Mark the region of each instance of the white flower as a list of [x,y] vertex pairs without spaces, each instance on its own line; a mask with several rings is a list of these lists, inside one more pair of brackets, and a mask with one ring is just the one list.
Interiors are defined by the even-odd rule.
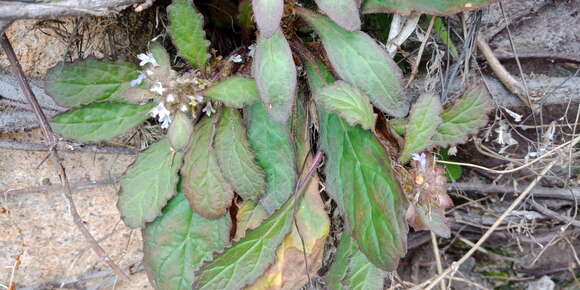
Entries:
[[166,97],[166,101],[169,103],[173,103],[177,100],[176,99],[174,94],[168,94]]
[[200,103],[204,101],[204,97],[202,96],[198,95],[194,97],[195,101],[199,103]]
[[425,169],[427,165],[427,159],[425,153],[417,154],[418,153],[413,153],[412,155],[412,159],[419,162],[419,164],[421,169]]
[[254,44],[253,44],[249,46],[248,49],[249,50],[248,55],[253,58],[254,57],[256,45]]
[[130,86],[133,87],[140,85],[145,78],[146,77],[144,73],[141,73],[138,77],[130,82]]
[[235,63],[242,63],[243,61],[243,59],[241,55],[236,55],[238,54],[234,55],[230,57],[230,61],[234,62]]
[[152,65],[155,67],[159,66],[159,65],[153,56],[152,53],[148,52],[149,53],[142,53],[138,55],[137,56],[140,61],[139,65],[142,66],[144,66],[150,63]]
[[149,112],[150,113],[152,117],[157,117],[158,120],[161,124],[161,128],[165,128],[164,129],[168,128],[171,121],[170,111],[166,108],[163,102],[160,102],[158,105]]
[[206,113],[208,117],[212,114],[216,112],[214,108],[212,107],[211,102],[207,102],[206,106],[202,109],[202,112]]
[[456,146],[453,146],[449,148],[448,153],[449,156],[455,156],[457,154],[458,150]]
[[162,85],[160,82],[155,82],[150,90],[151,91],[157,93],[158,95],[162,95],[166,90]]
[[188,112],[188,106],[185,104],[181,104],[180,109],[181,111],[185,113],[186,112]]

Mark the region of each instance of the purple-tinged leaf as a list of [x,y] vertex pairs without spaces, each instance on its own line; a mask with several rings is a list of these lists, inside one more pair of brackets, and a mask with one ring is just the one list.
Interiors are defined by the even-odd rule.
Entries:
[[284,9],[284,0],[252,0],[252,4],[255,18],[258,28],[260,32],[260,36],[265,38],[269,38],[273,36],[275,32],[279,30],[282,17]]
[[345,29],[349,31],[353,31],[360,30],[361,25],[361,21],[359,15],[359,7],[360,3],[357,3],[357,0],[317,0],[315,1],[319,8],[329,16],[332,20]]

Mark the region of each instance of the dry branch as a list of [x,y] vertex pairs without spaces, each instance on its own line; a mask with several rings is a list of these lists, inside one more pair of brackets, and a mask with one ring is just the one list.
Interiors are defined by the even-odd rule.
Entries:
[[41,2],[35,3],[13,2],[0,1],[0,20],[11,20],[37,18],[50,18],[66,16],[72,16],[91,15],[102,16],[121,11],[129,6],[143,3],[146,0],[62,0],[57,2]]

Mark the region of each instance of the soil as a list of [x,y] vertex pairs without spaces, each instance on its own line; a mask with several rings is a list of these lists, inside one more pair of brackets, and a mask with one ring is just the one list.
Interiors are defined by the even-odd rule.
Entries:
[[[71,183],[78,186],[74,198],[84,223],[113,260],[130,273],[130,281],[120,281],[92,251],[74,225],[52,161],[46,159],[46,152],[0,149],[0,288],[14,282],[18,289],[151,289],[141,264],[143,255],[141,231],[128,229],[121,220],[116,206],[118,186],[114,181],[135,159],[134,154],[60,153]],[[550,281],[560,289],[574,289],[574,280],[578,275],[579,232],[577,228],[565,229],[564,238],[553,239],[563,224],[551,216],[539,214],[528,204],[518,209],[502,226],[502,230],[475,255],[462,265],[450,285],[455,289],[497,288],[502,289],[550,289]],[[158,35],[164,36],[165,19],[157,13],[166,3],[160,3],[140,14],[129,12],[110,17],[65,18],[49,20],[23,20],[15,22],[7,31],[26,74],[31,78],[42,80],[49,69],[61,61],[70,61],[92,55],[114,59],[135,60],[136,55],[146,50],[148,40]],[[503,12],[498,2],[484,9],[481,29],[495,52],[512,52],[511,36],[518,53],[542,53],[548,55],[580,55],[580,1],[523,0],[503,2]],[[470,192],[452,191],[451,196],[460,208],[449,214],[453,222],[454,239],[438,239],[443,268],[449,266],[469,249],[469,243],[477,240],[485,230],[507,208],[515,194],[481,194]],[[532,89],[544,92],[546,105],[541,117],[544,124],[562,124],[577,117],[580,87],[577,72],[580,67],[578,63],[522,59],[522,69]],[[419,283],[436,275],[437,271],[429,233],[411,233],[409,254],[402,260],[398,273],[402,280]],[[501,85],[480,61],[491,92],[498,106],[507,107],[525,119],[521,124],[497,110],[488,126],[478,135],[486,146],[497,152],[503,147],[495,143],[497,123],[504,119],[516,126],[533,123],[529,111]],[[0,104],[0,115],[19,115],[16,126],[0,122],[0,140],[42,142],[42,135],[29,110]],[[461,181],[482,184],[505,181],[508,186],[528,182],[535,172],[528,169],[516,174],[499,176],[479,170],[465,169]],[[491,158],[471,143],[460,147],[453,160],[493,166],[506,165],[505,160]],[[537,138],[535,130],[522,129],[512,133],[519,144],[505,150],[507,155],[522,159],[530,149],[526,140]],[[578,187],[580,177],[562,181],[569,168],[562,165],[543,181],[542,186],[560,186],[564,183]],[[535,199],[545,206],[569,216],[574,214],[570,202],[546,199]],[[207,34],[222,53],[238,45],[238,41],[223,41],[236,33],[221,38],[215,31]],[[560,143],[575,132],[564,126],[556,132],[553,143]],[[512,74],[519,76],[520,72],[515,60],[504,60],[504,64]],[[448,21],[458,37],[462,24],[457,16]],[[129,145],[138,150],[154,136],[131,141]],[[459,223],[460,218],[477,220],[477,227]],[[0,67],[6,70],[8,63],[0,51]],[[108,145],[127,144],[125,136]],[[42,103],[47,109],[54,104]],[[505,26],[510,19],[509,33]]]

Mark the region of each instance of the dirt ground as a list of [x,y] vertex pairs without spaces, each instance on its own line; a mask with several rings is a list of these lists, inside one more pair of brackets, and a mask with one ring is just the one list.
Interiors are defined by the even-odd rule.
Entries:
[[[44,151],[0,149],[0,289],[4,289],[13,281],[19,289],[151,289],[142,267],[141,232],[126,227],[121,220],[116,206],[118,185],[115,181],[134,160],[136,155],[69,152],[60,153],[74,190],[74,198],[84,223],[113,260],[131,274],[130,281],[119,281],[105,263],[94,254],[74,225],[53,164]],[[476,255],[461,266],[451,285],[456,289],[580,289],[578,281],[580,243],[578,227],[563,228],[563,223],[552,216],[542,214],[528,204],[509,217],[498,232]],[[146,47],[146,42],[163,29],[163,22],[152,27],[135,20],[137,16],[131,14],[116,18],[70,18],[46,21],[18,21],[6,33],[12,40],[27,75],[41,80],[48,69],[63,60],[71,60],[91,55],[132,58]],[[482,30],[495,52],[511,52],[512,46],[505,25],[509,18],[513,43],[520,54],[543,53],[547,55],[580,55],[580,1],[523,0],[519,1],[504,1],[504,14],[497,3],[483,11]],[[543,120],[546,125],[554,121],[564,129],[558,130],[554,142],[563,142],[576,133],[564,127],[577,115],[580,99],[579,64],[554,62],[534,59],[523,59],[523,69],[532,87],[547,94]],[[453,189],[450,195],[462,205],[448,214],[455,223],[451,227],[456,236],[450,240],[437,239],[444,268],[462,256],[507,207],[516,195],[512,193],[475,193]],[[402,280],[420,282],[438,274],[430,236],[424,232],[411,234],[409,253],[402,262],[398,272]],[[535,172],[501,176],[475,170],[465,170],[460,183],[485,185],[491,182],[513,185],[528,182]],[[509,107],[515,113],[525,114],[526,110],[494,79],[492,74],[483,66],[496,104]],[[491,167],[505,164],[504,159],[495,159],[483,154],[471,143],[460,147],[455,160],[485,165]],[[0,141],[42,142],[40,129],[8,130],[0,129]],[[522,129],[512,134],[519,143],[506,150],[508,155],[521,161],[529,150],[525,138],[532,138],[528,129]],[[494,142],[499,125],[506,117],[497,112],[480,136],[490,133],[489,140],[482,143],[497,152],[503,147]],[[537,198],[538,202],[565,216],[574,216],[571,200],[558,200]],[[541,184],[542,189],[560,186],[568,167],[561,166]],[[0,114],[31,114],[27,110],[0,103]],[[578,166],[575,162],[573,178],[564,182],[572,187],[579,189]],[[518,76],[519,70],[514,60],[506,60],[505,64],[509,71]],[[155,6],[146,15],[152,24],[156,19]],[[6,69],[7,61],[0,52],[0,67]],[[131,141],[134,148],[139,150],[139,142]],[[125,138],[120,138],[116,144],[124,144]]]

